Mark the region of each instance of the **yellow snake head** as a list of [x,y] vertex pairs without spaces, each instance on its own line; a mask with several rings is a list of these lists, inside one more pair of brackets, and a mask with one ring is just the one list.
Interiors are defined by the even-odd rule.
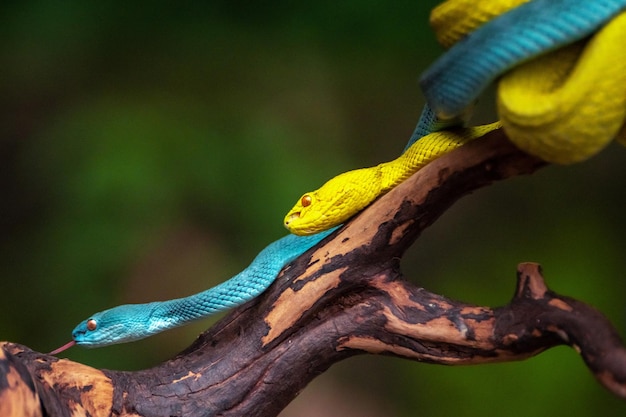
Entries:
[[327,182],[318,190],[304,194],[284,218],[284,225],[295,235],[311,235],[341,224],[362,210],[379,197],[403,181],[415,172],[433,160],[487,133],[500,127],[500,123],[496,122],[491,124],[477,127],[447,131],[435,132],[421,138],[395,160],[383,163],[373,167],[354,170],[338,175]]
[[284,220],[285,227],[296,235],[309,235],[317,233],[343,223],[371,203],[380,193],[380,167],[373,167],[354,170],[338,175],[327,182],[318,190],[304,194],[287,214]]

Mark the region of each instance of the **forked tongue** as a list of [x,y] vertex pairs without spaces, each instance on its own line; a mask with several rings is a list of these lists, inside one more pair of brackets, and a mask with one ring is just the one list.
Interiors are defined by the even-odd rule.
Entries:
[[76,344],[77,343],[73,340],[66,344],[54,350],[49,353],[51,355],[55,355],[61,352],[70,348]]

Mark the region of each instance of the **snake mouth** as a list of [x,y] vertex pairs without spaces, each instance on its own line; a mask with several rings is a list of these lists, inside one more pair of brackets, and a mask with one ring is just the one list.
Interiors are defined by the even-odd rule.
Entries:
[[296,220],[300,218],[300,212],[296,212],[286,217],[285,222],[285,226],[287,226],[294,220]]

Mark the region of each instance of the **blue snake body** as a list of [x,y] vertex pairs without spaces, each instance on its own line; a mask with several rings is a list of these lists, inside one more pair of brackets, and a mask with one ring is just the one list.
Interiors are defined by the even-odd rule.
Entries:
[[[256,297],[268,288],[286,265],[314,246],[337,228],[333,228],[318,234],[307,236],[288,235],[272,243],[262,250],[247,268],[230,279],[208,290],[186,297],[160,302],[123,305],[97,313],[79,324],[73,331],[73,339],[77,344],[87,347],[95,347],[138,340],[210,315],[242,304]],[[93,320],[97,325],[96,331],[90,330],[88,323]]]
[[[524,4],[483,25],[453,47],[430,67],[421,78],[421,85],[428,101],[407,147],[423,136],[459,122],[463,113],[491,81],[510,68],[537,55],[583,38],[599,28],[602,24],[626,7],[626,0],[535,0]],[[244,271],[218,286],[188,297],[161,302],[120,306],[95,314],[78,325],[73,332],[74,342],[79,345],[95,347],[141,339],[151,335],[244,303],[264,292],[284,266],[314,246],[336,229],[332,229],[315,235],[307,236],[288,235],[267,246]]]

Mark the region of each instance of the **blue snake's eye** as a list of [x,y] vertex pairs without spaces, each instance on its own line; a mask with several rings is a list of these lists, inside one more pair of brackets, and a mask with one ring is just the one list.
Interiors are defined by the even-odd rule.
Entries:
[[312,203],[312,199],[310,195],[306,194],[308,195],[304,195],[301,199],[301,204],[303,207],[307,207]]
[[88,330],[92,331],[96,329],[97,328],[97,324],[96,320],[92,319],[89,319],[86,324]]

